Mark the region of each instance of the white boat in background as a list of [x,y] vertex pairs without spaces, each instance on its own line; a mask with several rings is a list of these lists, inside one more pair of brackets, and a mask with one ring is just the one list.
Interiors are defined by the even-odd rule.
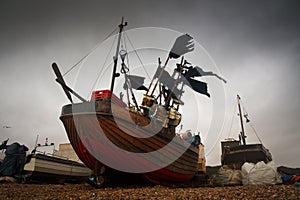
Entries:
[[[59,146],[59,150],[55,151],[51,154],[48,154],[41,152],[36,151],[36,152],[28,156],[30,159],[30,161],[24,165],[24,168],[22,174],[26,182],[34,181],[51,182],[78,182],[82,181],[87,180],[90,175],[91,175],[92,171],[83,164],[76,155],[71,145],[69,144],[63,144]],[[43,145],[42,147],[49,146],[51,145]],[[40,145],[36,147],[41,147]]]

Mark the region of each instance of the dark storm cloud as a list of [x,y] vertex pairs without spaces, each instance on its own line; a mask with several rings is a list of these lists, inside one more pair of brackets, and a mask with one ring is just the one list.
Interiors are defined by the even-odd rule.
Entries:
[[[0,1],[0,91],[2,95],[0,99],[0,125],[12,125],[12,129],[1,130],[1,140],[9,137],[13,140],[19,140],[30,145],[35,139],[37,133],[50,138],[56,138],[58,143],[67,141],[62,125],[58,119],[60,108],[67,101],[61,90],[54,81],[54,76],[50,66],[53,61],[57,61],[64,72],[113,30],[120,21],[122,15],[129,23],[128,28],[151,26],[168,28],[190,34],[206,48],[229,83],[225,86],[228,98],[228,113],[221,139],[227,137],[236,93],[240,93],[256,125],[257,129],[261,131],[261,137],[273,154],[277,163],[287,162],[294,166],[300,163],[293,158],[298,149],[299,133],[300,102],[299,93],[300,82],[298,76],[300,72],[299,62],[300,44],[300,26],[299,1],[166,1],[42,1],[38,0],[20,1]],[[217,140],[217,146],[208,158],[209,163],[218,163],[220,151]],[[290,153],[282,153],[290,146]],[[66,77],[67,81],[72,82],[72,77]]]

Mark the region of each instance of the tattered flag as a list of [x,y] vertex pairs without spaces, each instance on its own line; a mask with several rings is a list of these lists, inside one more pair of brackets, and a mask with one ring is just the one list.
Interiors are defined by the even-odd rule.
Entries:
[[205,95],[209,97],[210,97],[210,96],[209,92],[208,94],[207,83],[201,81],[195,80],[191,78],[184,78],[183,82],[188,86],[193,89],[193,90],[197,92]]
[[172,58],[178,58],[184,54],[194,50],[194,46],[193,39],[190,35],[186,34],[179,36],[175,41],[175,42],[169,54],[169,57]]
[[159,81],[164,85],[173,93],[174,93],[173,96],[176,95],[176,96],[180,96],[182,94],[182,90],[181,92],[177,87],[173,87],[176,85],[176,80],[173,78],[171,76],[168,72],[163,69],[159,67],[158,67],[154,76],[154,78],[156,78],[160,77]]
[[227,82],[227,81],[218,75],[210,71],[207,72],[205,71],[201,68],[197,66],[193,67],[191,67],[193,66],[189,67],[185,74],[183,75],[187,78],[199,77],[204,76],[214,76],[221,80],[225,83]]
[[[134,75],[127,75],[127,77],[130,82],[131,87],[134,89],[139,90],[143,90],[147,91],[149,89],[143,85],[144,83],[145,77],[138,76]],[[123,86],[124,89],[126,90],[128,87],[127,83],[125,82]]]

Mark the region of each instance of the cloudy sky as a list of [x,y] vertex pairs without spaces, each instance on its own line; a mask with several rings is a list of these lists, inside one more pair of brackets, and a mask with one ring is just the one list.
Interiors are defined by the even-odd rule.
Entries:
[[[220,163],[220,141],[228,137],[237,137],[239,129],[238,118],[233,113],[236,102],[236,94],[240,94],[253,126],[266,147],[270,149],[275,161],[276,165],[300,166],[299,154],[300,128],[300,96],[299,92],[300,84],[298,77],[300,73],[300,15],[298,11],[299,5],[297,1],[208,1],[59,1],[30,1],[2,0],[0,4],[0,90],[1,94],[0,103],[0,141],[9,138],[11,143],[17,141],[33,148],[37,134],[42,143],[46,137],[57,144],[68,142],[67,137],[62,124],[59,120],[61,106],[68,102],[61,89],[54,80],[54,75],[51,68],[51,63],[56,61],[64,72],[107,36],[120,23],[120,19],[123,15],[129,23],[127,29],[146,27],[161,27],[192,35],[196,41],[204,47],[216,64],[221,74],[229,82],[224,86],[226,95],[225,116],[223,127],[216,137],[207,136],[207,140],[215,138],[210,144],[207,151],[207,163],[213,165]],[[252,129],[248,126],[246,130],[249,143],[258,141]],[[75,80],[72,74],[65,79],[71,83]],[[12,128],[1,128],[8,125]],[[218,111],[214,110],[214,114],[218,115]]]

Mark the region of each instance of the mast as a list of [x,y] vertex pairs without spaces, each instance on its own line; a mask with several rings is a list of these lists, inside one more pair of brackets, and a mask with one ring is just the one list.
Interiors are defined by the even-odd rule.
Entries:
[[241,138],[244,146],[245,144],[246,146],[246,142],[245,137],[246,139],[244,128],[242,114],[240,103],[241,98],[239,97],[241,96],[237,95],[238,106],[240,119],[241,127]]
[[[174,90],[177,86],[179,78],[180,78],[183,66],[183,62],[184,58],[182,55],[180,66],[180,71],[177,72],[179,73],[177,79],[175,79],[175,82],[172,88],[171,89],[170,87],[171,91],[168,95],[165,103],[165,106],[168,107],[172,96],[172,94]],[[175,69],[172,76],[173,79],[175,75]]]
[[115,80],[115,78],[119,76],[120,75],[116,73],[118,58],[120,43],[123,30],[123,29],[127,24],[127,22],[124,23],[124,17],[122,17],[121,24],[119,26],[118,40],[116,52],[115,56],[113,57],[114,63],[112,77],[112,79],[110,91],[113,93],[114,86]]

